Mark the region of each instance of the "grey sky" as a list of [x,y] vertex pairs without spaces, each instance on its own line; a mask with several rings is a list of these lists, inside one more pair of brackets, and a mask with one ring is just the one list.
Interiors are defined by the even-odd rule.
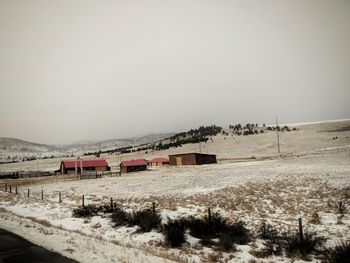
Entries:
[[293,122],[348,118],[350,114],[350,1],[280,1],[248,1],[188,1],[128,1],[64,1],[0,0],[0,136],[15,137],[43,143],[68,143],[78,140],[126,137],[154,132],[179,131],[205,124],[227,125],[242,122],[272,122],[277,114],[282,122]]

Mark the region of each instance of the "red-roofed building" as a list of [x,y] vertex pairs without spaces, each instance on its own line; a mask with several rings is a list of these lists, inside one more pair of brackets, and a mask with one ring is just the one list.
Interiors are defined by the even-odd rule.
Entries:
[[110,169],[106,160],[102,159],[84,160],[76,160],[72,159],[74,160],[64,160],[61,162],[60,169],[61,174],[80,173],[82,168],[83,171],[98,171],[102,172],[105,171],[109,171]]
[[159,157],[160,158],[155,158],[149,161],[148,164],[150,166],[158,166],[167,165],[169,164],[169,160],[167,158]]
[[134,160],[122,161],[120,165],[120,171],[123,173],[127,173],[131,172],[142,171],[147,170],[148,161],[144,159],[136,159],[138,160]]

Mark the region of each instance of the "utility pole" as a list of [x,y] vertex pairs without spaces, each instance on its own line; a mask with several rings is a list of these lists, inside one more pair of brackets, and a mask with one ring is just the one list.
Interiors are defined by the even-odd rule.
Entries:
[[77,177],[77,159],[75,159],[75,174]]
[[119,167],[119,176],[121,176],[121,160],[122,158],[121,153],[118,153],[119,161],[117,166]]
[[83,161],[81,158],[80,163],[80,170],[81,168],[80,179],[84,178],[83,177]]
[[199,130],[199,151],[201,154],[201,134]]
[[278,152],[279,154],[280,152],[280,146],[279,137],[278,124],[278,120],[276,115],[276,126],[277,138]]

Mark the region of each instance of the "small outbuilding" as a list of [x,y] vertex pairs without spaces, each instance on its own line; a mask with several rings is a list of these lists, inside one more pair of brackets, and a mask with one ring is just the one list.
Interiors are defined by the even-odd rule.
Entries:
[[148,160],[148,165],[151,166],[156,166],[169,165],[169,159],[161,157],[157,158],[155,158],[149,161]]
[[176,166],[185,165],[195,165],[210,164],[217,163],[216,157],[217,156],[212,154],[196,153],[182,153],[184,154],[179,154],[169,155],[169,164],[172,165],[178,165]]
[[148,161],[144,159],[136,159],[138,160],[134,160],[122,161],[120,165],[120,172],[123,173],[127,173],[131,172],[142,171],[147,170]]
[[103,159],[83,160],[76,160],[73,159],[69,160],[65,160],[61,161],[60,168],[60,173],[62,174],[81,173],[81,169],[84,171],[100,171],[98,172],[110,171],[110,167],[108,165],[107,161]]

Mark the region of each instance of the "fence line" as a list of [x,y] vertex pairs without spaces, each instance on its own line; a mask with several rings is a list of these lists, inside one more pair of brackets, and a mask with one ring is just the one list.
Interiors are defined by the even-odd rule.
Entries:
[[[68,194],[68,192],[57,191],[49,192],[45,192],[45,194],[43,189],[35,191],[30,188],[23,186],[25,187],[19,187],[16,185],[5,183],[0,183],[0,189],[4,192],[10,194],[14,194],[12,195],[25,198],[29,198],[34,201],[35,200],[39,201],[39,200],[43,201],[45,196],[49,197],[44,199],[48,201],[54,202],[55,198],[59,203],[64,203],[64,199],[68,199],[71,201],[77,200],[78,195],[70,194]],[[84,208],[85,206],[86,195],[82,194],[84,195],[81,195],[82,203],[81,203]],[[111,196],[110,201],[113,207],[114,200]],[[102,202],[107,199],[101,197],[100,200]],[[67,193],[66,195],[64,194]]]
[[[0,179],[26,179],[35,178],[48,177],[61,176],[63,175],[55,171],[20,171],[18,172],[0,172]],[[95,175],[97,179],[98,178],[102,178],[102,176],[115,174],[116,176],[120,175],[118,171],[94,171],[84,170],[82,176],[87,176],[87,177]],[[70,174],[64,174],[67,175],[73,175],[76,173],[72,173]],[[77,175],[81,176],[81,173]],[[81,178],[84,179],[86,178]]]

